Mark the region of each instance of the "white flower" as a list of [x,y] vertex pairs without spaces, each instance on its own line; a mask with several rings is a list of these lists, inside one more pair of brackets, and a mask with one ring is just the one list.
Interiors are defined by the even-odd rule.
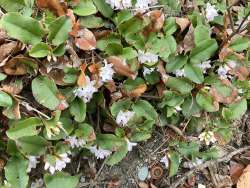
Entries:
[[206,145],[209,145],[211,143],[215,143],[216,141],[216,139],[213,132],[211,131],[205,131],[203,132],[199,135],[200,142],[201,141],[205,141]]
[[135,8],[138,9],[140,9],[138,10],[143,12],[151,7],[149,7],[149,6],[157,4],[158,1],[156,0],[137,0],[136,5],[135,3]]
[[204,160],[197,158],[194,160],[196,161],[184,162],[183,165],[186,169],[187,168],[191,169],[195,167],[204,163]]
[[132,111],[123,111],[121,110],[118,114],[116,118],[116,123],[120,125],[125,126],[134,115],[135,113]]
[[91,153],[93,153],[96,157],[98,159],[103,159],[110,155],[111,155],[112,152],[111,151],[100,148],[97,149],[97,148],[96,144],[95,146],[91,146],[89,149]]
[[214,19],[214,17],[218,16],[217,10],[216,10],[214,5],[212,5],[209,3],[207,3],[206,6],[206,17],[208,21],[213,21]]
[[30,172],[32,168],[36,168],[36,167],[39,162],[40,161],[38,161],[36,156],[28,156],[29,162],[27,170],[27,172]]
[[165,156],[161,158],[160,162],[164,164],[167,169],[168,169],[169,165],[169,161],[167,156],[165,154]]
[[130,0],[105,0],[107,4],[108,3],[113,9],[120,10],[130,8],[132,7],[132,1]]
[[127,139],[126,138],[127,143],[127,147],[128,151],[132,151],[132,148],[138,144],[136,143],[131,142]]
[[44,184],[44,182],[42,178],[38,178],[40,179],[37,179],[33,182],[31,184],[31,188],[42,188]]
[[86,144],[85,140],[81,139],[82,138],[78,138],[75,136],[69,136],[64,140],[70,144],[71,148],[75,148],[82,147]]
[[227,78],[227,74],[230,68],[229,67],[225,65],[226,66],[220,66],[217,71],[220,78],[222,79],[226,79]]
[[144,63],[148,62],[151,63],[157,63],[158,61],[158,55],[148,52],[144,53],[143,51],[139,50],[138,53],[138,61],[143,64]]
[[56,158],[55,164],[54,165],[49,163],[48,161],[45,162],[45,166],[44,169],[47,170],[49,169],[50,173],[53,174],[56,172],[54,171],[62,171],[62,169],[63,169],[67,166],[65,165],[71,161],[72,160],[68,157],[68,153],[64,153],[62,154],[57,155],[59,156],[55,156]]
[[174,107],[176,111],[181,111],[183,109],[179,106],[175,106],[177,107]]
[[100,68],[100,77],[102,82],[112,81],[113,79],[112,80],[113,75],[115,72],[112,67],[113,66],[112,64],[108,64],[106,60],[104,60],[104,66]]
[[198,184],[198,188],[206,188],[206,186],[202,184]]
[[211,63],[210,65],[211,61],[209,60],[207,61],[205,61],[200,64],[196,65],[202,69],[203,73],[206,73],[206,70],[210,68],[211,68]]
[[145,76],[152,73],[155,69],[156,68],[150,68],[144,67],[143,70],[143,75]]
[[87,75],[86,77],[86,82],[85,86],[77,88],[74,92],[75,95],[81,98],[82,98],[82,99],[85,103],[89,102],[92,98],[94,93],[98,91],[96,87],[95,86],[95,81],[90,81],[90,79]]
[[175,71],[175,75],[178,77],[184,77],[185,75],[184,69],[178,69]]

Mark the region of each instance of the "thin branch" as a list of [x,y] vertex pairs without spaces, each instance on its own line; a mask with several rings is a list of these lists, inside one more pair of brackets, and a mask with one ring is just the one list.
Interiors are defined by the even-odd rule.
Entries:
[[[231,12],[231,9],[227,9],[228,14],[230,22],[230,26],[233,32],[235,32],[234,24]],[[229,6],[229,2],[230,1],[226,0],[226,4],[228,8]]]
[[250,10],[243,19],[238,27],[235,32],[233,32],[229,35],[225,41],[224,40],[220,46],[222,49],[223,47],[223,46],[237,34],[242,32],[246,29],[242,29],[242,27],[245,22],[248,18],[249,14],[250,16]]
[[23,100],[20,104],[25,107],[28,111],[33,111],[42,116],[46,118],[47,119],[52,119],[50,117],[40,111],[33,107],[28,103],[24,101]]
[[238,154],[242,153],[247,150],[250,150],[250,146],[245,146],[247,147],[240,148],[232,152],[225,155],[221,158],[215,160],[211,160],[204,163],[195,167],[195,168],[187,172],[181,176],[182,177],[176,180],[176,181],[172,183],[170,187],[173,188],[177,188],[185,182],[185,180],[192,176],[192,175],[198,171],[200,171],[214,164],[222,162],[227,162],[234,156]]

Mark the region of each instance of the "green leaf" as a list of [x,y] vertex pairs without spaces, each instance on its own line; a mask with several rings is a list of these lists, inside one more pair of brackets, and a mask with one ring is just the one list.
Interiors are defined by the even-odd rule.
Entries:
[[82,123],[84,124],[79,124],[78,126],[79,128],[75,130],[75,135],[80,138],[84,139],[86,141],[92,141],[96,139],[95,131],[94,130],[92,126],[86,123]]
[[163,29],[165,33],[165,35],[172,35],[178,28],[176,23],[176,19],[174,17],[170,17],[166,19],[164,24]]
[[156,121],[158,117],[158,115],[156,111],[152,105],[147,101],[143,100],[138,100],[132,107],[132,108],[138,116],[140,116],[145,117],[145,118],[150,120],[154,120]]
[[180,156],[177,152],[171,151],[168,153],[168,157],[170,161],[169,172],[169,177],[171,177],[177,174],[180,163]]
[[36,129],[37,127],[38,126],[43,124],[39,118],[32,117],[23,120],[17,121],[14,122],[10,128],[6,132],[7,136],[11,139],[16,140],[14,139],[18,139],[22,137],[29,136],[34,136],[38,134],[39,132],[40,131]]
[[215,39],[206,39],[208,40],[201,41],[191,52],[190,57],[190,61],[193,63],[199,63],[208,59],[215,53],[218,48],[218,45]]
[[190,93],[193,88],[193,85],[189,82],[186,80],[182,78],[169,77],[166,83],[165,83],[167,87],[168,87],[181,93],[182,94],[186,94]]
[[38,21],[30,17],[27,17],[22,15],[18,13],[7,13],[2,17],[1,22],[1,26],[6,30],[10,37],[17,39],[24,43],[29,44],[35,44],[41,41],[43,36],[44,36],[45,32]]
[[47,140],[40,136],[26,136],[28,137],[23,137],[17,140],[16,142],[19,147],[20,145],[20,149],[24,154],[29,155],[37,156],[45,154],[46,150],[47,150],[46,146],[48,146],[48,144]]
[[29,178],[29,177],[26,172],[26,171],[28,167],[28,161],[23,158],[19,156],[14,156],[9,159],[4,169],[5,169],[5,176],[8,182],[9,183],[10,183],[13,188],[26,188],[28,184]]
[[122,146],[115,152],[110,156],[109,156],[105,162],[107,164],[112,166],[118,163],[125,157],[128,152],[127,148],[127,144],[125,144]]
[[196,98],[190,97],[188,98],[187,98],[184,102],[181,107],[182,107],[182,112],[184,116],[189,117],[193,115],[198,114],[201,110],[201,109],[197,103],[195,99]]
[[247,110],[247,103],[246,99],[243,99],[235,103],[229,105],[227,109],[225,106],[222,110],[222,115],[225,119],[230,120],[240,119],[246,112]]
[[63,56],[65,52],[65,46],[66,45],[62,44],[58,46],[53,49],[53,55],[57,57]]
[[73,10],[74,13],[80,16],[88,16],[96,13],[97,11],[97,10],[92,0],[79,0],[81,1],[77,4],[78,5],[74,7]]
[[25,7],[25,1],[23,0],[1,0],[0,3],[0,7],[1,7],[8,12],[17,12]]
[[137,17],[132,17],[132,18],[122,23],[118,26],[118,29],[123,36],[127,36],[127,35],[136,33],[140,31],[141,31],[144,26],[143,25],[143,20],[141,18]]
[[199,66],[188,64],[186,64],[184,68],[185,74],[187,78],[196,83],[199,84],[203,83],[204,79],[203,73],[201,69],[202,68],[197,67]]
[[127,48],[123,48],[122,53],[123,54],[119,55],[125,59],[129,60],[133,59],[137,57],[137,53],[136,50],[135,50],[131,47],[125,47]]
[[177,149],[179,152],[180,153],[185,156],[187,157],[191,157],[192,159],[193,160],[198,153],[199,151],[199,144],[194,142],[187,143],[185,142],[181,142],[180,141],[179,146]]
[[7,75],[6,75],[2,73],[0,73],[0,81],[2,81],[6,79]]
[[53,175],[47,174],[45,174],[44,179],[46,187],[47,188],[53,188],[57,187],[64,188],[76,188],[79,181],[79,177],[77,176],[72,176],[67,173],[59,172]]
[[240,37],[236,39],[230,44],[229,48],[230,48],[237,52],[241,52],[241,51],[245,50],[250,47],[250,39],[245,37]]
[[111,151],[124,145],[125,143],[126,145],[126,141],[123,139],[112,134],[97,134],[97,138],[96,141],[97,145],[103,149],[109,150]]
[[182,68],[187,62],[188,57],[183,55],[179,55],[177,56],[170,56],[169,59],[168,63],[166,65],[166,71],[169,72],[173,72],[177,70]]
[[32,91],[33,95],[37,102],[51,110],[55,110],[58,105],[59,105],[60,101],[57,97],[58,91],[58,90],[55,83],[47,77],[45,76],[39,76],[32,80]]
[[131,107],[132,103],[130,99],[124,99],[120,100],[116,102],[114,102],[110,108],[110,109],[112,116],[116,117],[118,113],[122,110],[127,110]]
[[106,51],[105,49],[106,53],[110,56],[115,55],[121,55],[123,50],[123,46],[121,44],[117,43],[109,43],[107,46]]
[[75,99],[70,105],[70,111],[71,115],[75,116],[74,117],[74,120],[78,122],[83,122],[85,120],[86,114],[86,104],[79,98],[75,98]]
[[204,90],[200,90],[196,96],[196,100],[199,106],[208,112],[214,112],[219,110],[219,106],[218,102],[214,101],[214,100],[211,94],[208,92]]
[[205,40],[211,39],[210,38],[209,30],[210,28],[204,25],[199,25],[195,28],[194,32],[194,36],[195,44],[196,46],[200,44],[199,43]]
[[30,51],[29,50],[29,54],[32,58],[33,57],[39,58],[46,57],[48,54],[49,56],[50,50],[49,46],[45,43],[41,42],[42,43],[38,43],[33,46],[32,47]]
[[67,40],[68,36],[68,34],[71,30],[72,24],[70,18],[69,18],[65,16],[62,16],[58,18],[53,22],[49,25],[49,31],[48,40],[53,44],[57,46],[63,43]]
[[113,9],[104,1],[106,0],[93,0],[94,3],[98,10],[104,17],[111,18],[113,14]]
[[13,102],[11,96],[10,96],[6,93],[2,91],[0,91],[0,106],[3,107],[8,107],[12,106]]
[[172,91],[168,91],[168,90],[164,92],[162,101],[159,105],[160,108],[164,108],[167,105],[173,107],[180,105],[184,100],[184,97],[180,95],[179,94]]
[[103,19],[100,17],[98,17],[93,15],[89,15],[91,16],[81,17],[80,20],[80,25],[87,28],[98,28],[103,27],[105,23]]

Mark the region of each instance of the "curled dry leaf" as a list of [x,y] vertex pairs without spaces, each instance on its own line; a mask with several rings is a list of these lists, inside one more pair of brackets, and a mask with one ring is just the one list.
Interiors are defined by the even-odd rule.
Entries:
[[13,96],[16,95],[20,94],[23,88],[23,86],[22,82],[18,81],[13,81],[15,82],[11,82],[7,84],[2,84],[2,88],[1,88],[4,92],[8,93]]
[[132,79],[135,79],[136,78],[136,74],[132,71],[128,65],[122,58],[114,56],[110,56],[107,60],[109,64],[110,63],[113,64],[113,68],[117,74],[124,76],[126,76]]
[[47,8],[51,10],[53,12],[58,16],[60,16],[65,15],[65,11],[59,0],[37,0],[36,3],[39,8]]
[[37,63],[34,59],[29,58],[22,55],[19,55],[9,60],[3,67],[4,72],[8,75],[24,75],[28,73],[37,73],[38,64]]
[[188,18],[184,18],[176,17],[176,23],[180,28],[182,33],[188,26],[189,26],[190,22]]
[[238,180],[237,184],[237,188],[248,188],[250,184],[250,165],[248,165],[244,170],[242,174]]
[[[182,45],[182,48],[184,51],[186,53],[190,51],[195,47],[194,38],[194,29],[192,24],[190,24],[189,29],[186,35],[185,35],[184,39],[180,45]],[[182,52],[181,50],[180,54]]]
[[140,97],[147,89],[147,85],[145,84],[142,84],[138,85],[135,89],[128,91],[123,90],[123,91],[126,96],[133,97]]
[[111,180],[108,184],[107,188],[119,188],[121,185],[121,181],[118,179],[115,179]]
[[233,161],[230,161],[230,176],[232,180],[233,184],[236,184],[239,178],[243,172],[243,171],[245,167],[244,165]]
[[39,70],[42,75],[46,75],[47,76],[53,80],[54,80],[57,85],[62,85],[60,86],[69,85],[67,84],[63,81],[65,75],[63,70],[59,69],[52,69],[51,71],[47,72],[47,69],[45,67],[41,67]]
[[215,87],[211,87],[210,92],[212,95],[215,101],[219,102],[220,103],[229,104],[233,103],[236,99],[238,95],[238,92],[236,88],[234,88],[230,81],[226,79],[222,80],[221,79],[221,84],[230,88],[231,90],[231,94],[228,96],[224,96],[223,93],[218,92]]
[[151,23],[147,26],[145,30],[146,34],[146,35],[150,33],[151,32],[156,32],[161,30],[164,24],[165,17],[162,11],[163,10],[152,10],[154,11],[150,11],[148,14],[151,21]]
[[6,57],[11,55],[21,49],[21,47],[20,43],[19,43],[16,41],[11,41],[13,42],[6,43],[1,45],[0,48],[0,66],[3,66],[4,64],[2,62]]
[[77,34],[77,37],[75,39],[75,43],[77,47],[83,50],[92,50],[96,48],[96,39],[93,33],[89,30],[85,28],[80,30],[79,30]]
[[161,76],[161,80],[165,83],[166,83],[169,77],[167,74],[162,61],[161,60],[157,66],[157,69]]
[[72,25],[72,30],[69,34],[74,37],[77,37],[77,34],[80,29],[80,24],[78,20],[77,21],[74,15],[73,10],[69,9],[67,9],[67,14],[66,14],[71,20],[73,27]]
[[163,169],[160,165],[156,165],[152,167],[150,171],[151,177],[153,179],[158,180],[162,178],[163,176]]
[[87,65],[86,64],[82,64],[80,67],[81,72],[79,76],[77,81],[77,85],[80,87],[84,86],[86,82],[86,77],[85,72]]

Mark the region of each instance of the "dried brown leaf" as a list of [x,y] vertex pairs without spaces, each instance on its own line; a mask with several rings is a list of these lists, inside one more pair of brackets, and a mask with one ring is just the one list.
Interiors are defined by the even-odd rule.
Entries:
[[182,41],[183,49],[185,52],[186,53],[190,51],[195,47],[194,38],[194,29],[192,24],[190,24],[189,29],[187,33],[184,38],[183,43]]
[[26,57],[22,55],[19,55],[9,60],[3,67],[4,72],[8,75],[24,75],[32,71],[36,72],[37,64],[37,63],[34,59]]
[[123,91],[125,95],[129,96],[130,97],[140,97],[147,89],[147,85],[145,84],[141,84],[137,86],[134,90],[130,91],[124,91],[126,90]]
[[236,184],[238,180],[242,174],[245,167],[243,164],[232,161],[230,161],[230,176],[232,180],[233,184]]
[[139,182],[138,184],[139,188],[149,188],[149,185],[147,183],[143,182]]
[[180,28],[182,33],[188,26],[189,26],[190,22],[188,18],[184,18],[176,17],[176,23]]
[[80,30],[79,30],[77,34],[77,37],[75,39],[75,43],[77,47],[83,50],[92,50],[96,48],[96,39],[93,33],[89,30],[85,28]]
[[65,14],[66,12],[64,8],[61,4],[59,0],[37,0],[36,3],[39,9],[40,8],[47,8],[49,9],[53,12],[58,16],[66,15]]
[[14,41],[7,43],[1,45],[0,48],[0,62],[1,62],[8,56],[12,55],[12,53],[17,51],[18,49],[18,42]]
[[114,64],[113,65],[113,67],[116,73],[120,75],[130,77],[128,78],[134,79],[136,78],[136,74],[132,71],[126,62],[121,58],[115,56],[111,56],[107,59],[108,63]]

